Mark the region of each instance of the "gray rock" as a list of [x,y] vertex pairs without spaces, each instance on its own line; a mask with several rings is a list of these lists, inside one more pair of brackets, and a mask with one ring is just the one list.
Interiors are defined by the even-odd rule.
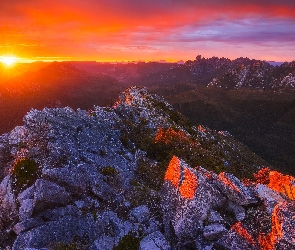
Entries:
[[217,245],[224,247],[225,249],[236,250],[246,249],[249,250],[256,250],[260,249],[255,243],[252,238],[248,239],[247,237],[244,237],[235,231],[231,230],[229,230],[217,241]]
[[13,250],[22,250],[26,248],[37,248],[37,249],[45,247],[50,244],[57,243],[61,241],[68,245],[75,237],[82,238],[86,236],[90,242],[92,242],[99,237],[100,232],[94,220],[88,217],[77,217],[67,216],[62,219],[45,223],[28,231],[19,234],[13,245]]
[[69,167],[59,168],[47,169],[43,171],[43,175],[55,182],[66,187],[70,192],[79,195],[84,194],[88,191],[92,178],[97,180],[101,180],[102,176],[98,172],[98,167],[90,164],[80,164],[74,167],[67,166]]
[[149,220],[150,214],[149,208],[145,205],[144,205],[137,207],[132,210],[131,213],[137,221],[137,222],[141,223],[145,222]]
[[154,232],[155,233],[150,234],[142,239],[140,243],[140,250],[170,250],[171,248],[169,244],[162,233],[158,231]]
[[93,185],[91,187],[91,191],[99,198],[103,200],[114,200],[116,194],[112,187],[103,181],[102,180],[99,184]]
[[0,185],[0,230],[6,227],[10,221],[14,219],[17,215],[17,208],[16,201],[12,188],[12,182],[10,176],[6,176],[3,180]]
[[82,213],[76,206],[70,205],[65,206],[67,207],[60,207],[52,209],[49,210],[49,209],[39,214],[40,217],[46,221],[49,221],[58,220],[66,216],[79,217],[83,214]]
[[33,199],[34,198],[35,186],[33,185],[31,186],[23,191],[23,192],[18,195],[17,199],[20,204],[21,204],[23,200],[29,199]]
[[95,241],[89,248],[89,250],[109,250],[114,248],[115,244],[115,239],[116,238],[105,235],[102,235],[96,240]]
[[76,206],[80,209],[84,207],[85,206],[85,202],[81,200],[77,201],[74,202]]
[[216,211],[212,210],[213,211],[210,211],[208,218],[208,222],[211,223],[220,223],[224,222],[224,221],[220,214]]
[[70,199],[70,195],[66,192],[65,188],[62,187],[54,183],[42,179],[38,179],[35,183],[34,204],[34,213],[39,213],[47,209],[54,208],[60,206],[64,206],[69,203]]
[[115,237],[116,241],[115,239],[116,244],[118,243],[120,239],[129,233],[132,229],[133,228],[131,223],[127,221],[122,221],[122,220],[118,218],[117,214],[111,211],[107,211],[102,214],[102,215],[98,217],[97,222],[99,226],[104,233],[105,234],[109,236]]
[[235,219],[238,221],[240,221],[244,220],[246,214],[245,213],[245,209],[241,206],[231,201],[228,201],[227,208],[227,210],[235,215]]
[[295,249],[295,219],[294,221],[295,215],[295,203],[281,202],[274,207],[272,218],[273,226],[273,231],[272,233],[276,236],[277,240],[275,245],[275,249],[284,249],[281,247],[285,246],[288,246],[287,250],[288,249]]
[[104,181],[104,176],[99,173],[99,169],[96,165],[90,164],[79,164],[78,166],[61,168],[48,169],[43,171],[44,176],[57,183],[60,185],[65,186],[70,192],[76,196],[81,196],[89,194],[90,192],[95,194],[99,198],[105,200],[113,200],[116,195],[116,193],[111,186]]
[[216,224],[211,224],[205,227],[203,233],[204,237],[209,240],[215,240],[221,237],[223,233],[225,233],[227,230],[223,225],[215,223]]
[[144,231],[144,233],[145,235],[150,234],[154,232],[159,230],[159,227],[160,223],[153,218],[151,218],[148,222],[146,227]]
[[[174,238],[173,234],[175,233],[178,238],[188,238],[193,239],[202,232],[203,226],[203,222],[207,217],[210,210],[218,208],[224,204],[225,198],[214,185],[211,179],[211,175],[205,170],[201,168],[197,170],[192,169],[183,161],[174,156],[168,167],[166,174],[166,179],[163,185],[162,194],[162,204],[163,218],[165,229],[165,236],[170,239]],[[173,176],[179,176],[179,179],[174,178]],[[184,192],[182,195],[180,191]],[[173,230],[171,227],[172,224]]]
[[216,184],[230,200],[238,204],[239,205],[248,205],[253,203],[257,203],[257,201],[250,189],[245,186],[238,178],[231,174],[223,172],[219,174],[218,181],[215,181]]
[[260,199],[262,199],[266,205],[267,211],[270,214],[272,214],[274,208],[279,202],[283,202],[286,201],[279,193],[262,184],[258,184],[256,188],[257,193]]
[[13,227],[13,230],[17,235],[23,232],[33,228],[39,226],[45,222],[40,218],[31,218],[26,220],[25,220],[18,223]]
[[22,221],[27,219],[31,217],[33,213],[34,207],[34,199],[23,199],[25,200],[21,200],[19,211],[19,220]]

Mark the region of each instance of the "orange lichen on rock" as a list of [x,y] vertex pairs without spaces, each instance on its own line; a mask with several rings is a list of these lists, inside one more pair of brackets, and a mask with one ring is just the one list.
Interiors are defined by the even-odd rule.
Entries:
[[275,207],[273,211],[272,218],[272,231],[270,235],[271,241],[273,243],[275,243],[276,242],[278,238],[282,238],[283,237],[282,228],[282,222],[279,217],[278,212],[279,212],[281,203],[278,203]]
[[270,173],[270,169],[267,167],[261,169],[256,173],[254,174],[254,178],[255,178],[257,183],[262,184],[269,184],[270,179],[269,175]]
[[274,190],[283,194],[292,200],[295,200],[295,178],[291,176],[287,175],[284,175],[276,171],[270,171],[269,176],[270,181],[269,182],[268,187]]
[[[180,194],[183,198],[192,199],[194,196],[197,186],[197,178],[194,173],[190,171],[187,167],[181,167],[182,161],[175,156],[174,155],[172,159],[170,162],[166,172],[164,180],[168,180],[177,188],[179,188],[179,192]],[[181,173],[183,171],[183,180],[180,184]]]
[[254,240],[247,230],[244,228],[241,222],[238,222],[232,226],[231,229],[231,230],[235,232],[245,239],[249,242],[253,244],[254,245],[256,244]]
[[271,236],[270,235],[266,235],[261,233],[260,235],[259,233],[258,240],[260,245],[260,249],[263,250],[275,250],[274,246],[272,242]]
[[213,172],[211,171],[203,171],[205,170],[200,167],[201,166],[196,166],[195,168],[194,166],[194,169],[200,172],[207,178],[210,180],[213,180],[214,179],[212,175]]
[[218,179],[224,183],[226,185],[232,189],[236,190],[237,192],[241,192],[239,188],[233,183],[231,181],[225,174],[225,172],[221,172],[218,177]]
[[179,188],[180,194],[185,198],[192,199],[194,196],[197,186],[197,179],[194,173],[193,173],[189,170],[186,168],[184,168],[184,180]]
[[166,144],[167,144],[172,141],[178,140],[182,141],[181,140],[189,141],[189,139],[184,132],[179,130],[179,131],[174,130],[173,128],[163,129],[160,127],[159,126],[157,133],[155,137],[155,143],[162,142],[163,142]]
[[176,187],[178,187],[179,183],[181,167],[180,169],[180,161],[177,157],[173,156],[172,160],[170,162],[166,172],[164,180],[168,180]]
[[198,130],[204,133],[206,133],[206,128],[201,125],[198,125]]
[[[272,218],[272,231],[267,235],[259,235],[259,241],[262,250],[272,250],[276,249],[276,245],[280,240],[286,238],[284,237],[289,237],[283,234],[288,234],[288,233],[293,236],[294,235],[292,228],[288,227],[287,226],[284,230],[282,225],[286,222],[283,218],[287,218],[282,214],[287,213],[288,215],[289,211],[288,209],[289,207],[288,203],[284,202],[279,202],[275,207],[273,211]],[[292,236],[292,242],[294,239]],[[288,228],[289,231],[285,230]]]

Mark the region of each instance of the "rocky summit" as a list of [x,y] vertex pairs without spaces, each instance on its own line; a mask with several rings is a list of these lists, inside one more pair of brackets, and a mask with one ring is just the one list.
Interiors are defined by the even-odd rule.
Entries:
[[289,63],[286,62],[279,66],[273,66],[268,63],[264,61],[255,61],[250,64],[246,64],[242,63],[235,67],[230,68],[222,77],[213,78],[211,82],[206,86],[222,89],[245,89],[266,90],[283,92],[284,91],[294,91],[295,85],[295,65],[294,61]]
[[191,126],[190,122],[159,96],[148,94],[145,88],[130,87],[119,96],[113,107],[94,107],[90,110],[74,110],[70,108],[46,108],[41,111],[32,109],[25,117],[23,125],[0,137],[0,248],[17,250],[80,249],[98,250],[109,249],[130,249],[153,250],[162,249],[295,249],[295,178],[270,169],[267,163],[256,155],[225,131],[215,131],[201,125],[197,127]]

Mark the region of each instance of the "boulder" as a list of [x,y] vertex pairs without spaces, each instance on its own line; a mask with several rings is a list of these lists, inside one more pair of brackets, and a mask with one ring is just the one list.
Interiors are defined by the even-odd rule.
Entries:
[[99,169],[96,165],[90,164],[81,164],[74,167],[69,167],[49,169],[44,170],[43,173],[45,177],[65,187],[71,193],[76,196],[81,196],[86,194],[90,192],[94,194],[99,198],[105,200],[112,200],[117,195],[113,189],[109,184],[104,181],[104,176],[99,173]]
[[284,245],[289,247],[285,249],[295,249],[295,219],[294,221],[295,215],[295,203],[279,202],[275,207],[273,211],[272,220],[272,227],[271,238],[274,244],[274,248],[277,249],[283,249]]
[[45,222],[40,218],[31,218],[26,220],[25,220],[18,223],[13,227],[13,231],[18,235],[22,232],[26,231],[35,227],[39,226]]
[[135,218],[137,222],[141,223],[145,222],[149,220],[150,214],[149,208],[145,205],[143,205],[135,208],[131,211],[131,215]]
[[65,244],[69,244],[74,238],[80,238],[87,237],[89,242],[92,242],[99,237],[100,232],[93,218],[89,217],[79,217],[65,216],[59,220],[47,222],[39,226],[26,231],[19,234],[14,242],[12,250],[21,250],[27,248],[37,248],[37,249],[45,247],[51,244],[55,244],[61,242]]
[[206,239],[211,240],[215,240],[221,237],[223,233],[225,233],[227,230],[223,225],[216,223],[212,224],[211,224],[205,227],[203,231],[203,235]]
[[244,227],[241,222],[239,222],[234,225],[217,241],[216,245],[224,247],[225,249],[236,250],[246,249],[249,250],[256,250],[260,249],[257,244],[249,233]]
[[96,166],[89,164],[81,164],[75,167],[71,167],[57,168],[47,169],[43,171],[43,175],[47,178],[55,182],[60,185],[65,186],[70,192],[76,194],[74,195],[79,195],[84,194],[88,191],[92,178],[98,181],[102,179],[102,176],[98,173],[98,169]]
[[271,189],[265,185],[261,184],[258,184],[256,188],[256,191],[260,199],[264,201],[266,207],[269,214],[272,214],[274,208],[279,202],[283,202],[286,201],[280,194],[280,193],[276,191]]
[[17,198],[18,202],[21,204],[23,200],[29,199],[33,199],[35,190],[35,186],[33,185],[29,187],[19,194]]
[[38,215],[38,216],[42,218],[43,220],[48,221],[58,220],[66,216],[79,217],[83,214],[82,213],[76,206],[70,205],[65,206],[67,207],[59,207],[52,209],[50,209],[46,210]]
[[95,241],[89,248],[89,250],[106,250],[113,249],[115,245],[115,239],[116,238],[105,235],[102,235],[96,240]]
[[117,244],[121,238],[128,234],[132,229],[132,224],[128,221],[123,221],[119,219],[116,213],[112,211],[107,211],[98,217],[97,222],[99,226],[103,233],[109,236],[114,237],[115,237],[115,243]]
[[22,200],[20,204],[19,212],[18,217],[19,215],[19,220],[22,221],[27,219],[31,217],[33,213],[34,209],[34,199],[24,199],[26,200]]
[[245,186],[238,178],[233,175],[229,173],[221,172],[218,177],[218,181],[215,182],[218,187],[222,190],[223,194],[227,196],[229,200],[233,201],[239,205],[248,205],[253,203],[257,203],[257,201],[250,189]]
[[35,183],[34,204],[34,213],[39,213],[47,209],[54,208],[60,206],[64,206],[68,204],[70,200],[70,195],[66,192],[65,188],[62,187],[54,183],[42,179],[38,179]]
[[17,209],[16,200],[13,192],[12,185],[11,177],[10,176],[6,176],[3,180],[0,185],[0,230],[5,228],[10,221],[17,215]]
[[276,171],[270,171],[269,174],[269,180],[268,187],[271,189],[280,193],[291,200],[295,200],[295,178],[292,176],[288,175],[284,175]]
[[203,222],[207,217],[209,212],[213,209],[220,207],[224,204],[225,198],[214,185],[212,181],[214,177],[207,171],[201,168],[197,170],[190,168],[185,162],[174,156],[170,162],[166,172],[165,179],[163,186],[162,193],[163,200],[162,201],[163,218],[165,229],[165,233],[168,238],[173,238],[174,232],[178,238],[188,238],[193,239],[202,232]]
[[140,242],[140,250],[170,250],[171,248],[169,244],[162,233],[158,231],[155,232],[150,234],[143,238]]
[[220,214],[216,211],[212,210],[212,212],[211,210],[208,216],[208,222],[211,223],[223,223],[224,221]]
[[227,210],[232,213],[234,214],[235,218],[237,221],[241,221],[244,220],[246,213],[245,214],[245,209],[241,206],[231,201],[228,201],[227,206]]

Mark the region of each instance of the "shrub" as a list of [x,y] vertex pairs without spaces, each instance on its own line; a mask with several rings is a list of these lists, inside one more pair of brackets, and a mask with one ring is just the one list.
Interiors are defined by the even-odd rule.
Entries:
[[101,174],[105,176],[110,176],[114,177],[115,176],[119,173],[115,168],[110,166],[105,166],[107,167],[103,167],[100,171]]
[[130,233],[126,235],[120,240],[118,245],[113,248],[113,250],[138,250],[140,245],[140,238],[136,237]]
[[53,250],[80,250],[80,248],[74,243],[66,244],[68,245],[61,243],[56,244],[53,248]]
[[20,188],[25,187],[23,186],[28,186],[32,185],[39,176],[40,174],[40,170],[37,164],[34,159],[27,158],[23,158],[16,161],[12,169],[11,173],[15,178],[15,184]]

